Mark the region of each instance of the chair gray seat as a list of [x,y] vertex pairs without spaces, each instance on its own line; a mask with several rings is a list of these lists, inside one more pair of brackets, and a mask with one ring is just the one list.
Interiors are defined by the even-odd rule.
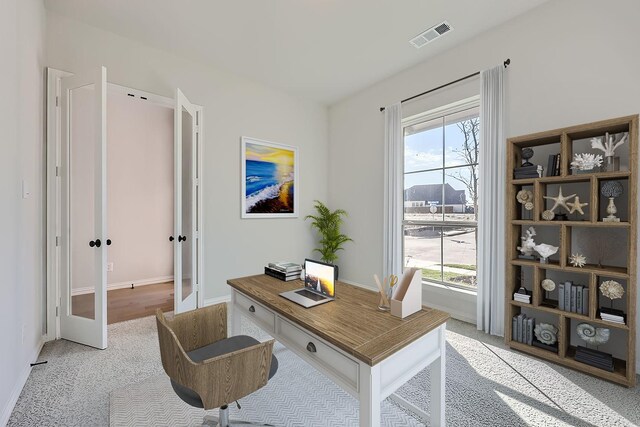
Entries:
[[[187,353],[190,359],[195,362],[200,362],[211,358],[229,353],[249,347],[259,343],[259,341],[249,336],[239,335],[218,341],[203,347],[191,351]],[[194,407],[203,408],[204,406],[200,397],[196,392],[171,380],[171,385],[178,396],[186,403]],[[278,360],[273,354],[271,364],[269,375],[269,380],[273,377],[277,371],[278,367]]]

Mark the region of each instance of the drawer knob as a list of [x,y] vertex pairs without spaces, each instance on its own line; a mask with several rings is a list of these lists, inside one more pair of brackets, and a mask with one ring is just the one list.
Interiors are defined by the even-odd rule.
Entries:
[[306,349],[310,352],[315,353],[317,352],[316,347],[313,342],[309,342],[306,347]]
[[255,308],[252,304],[249,308],[249,310],[252,314],[253,313],[255,312]]

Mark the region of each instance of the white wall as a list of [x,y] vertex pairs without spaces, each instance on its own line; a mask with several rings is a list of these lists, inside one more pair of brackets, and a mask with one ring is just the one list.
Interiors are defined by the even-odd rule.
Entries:
[[114,243],[108,249],[108,262],[113,264],[113,271],[108,273],[108,284],[116,284],[124,282],[145,282],[153,279],[173,276],[173,245],[168,239],[173,233],[173,147],[174,116],[173,110],[150,102],[118,93],[109,92],[107,101],[108,133],[108,224],[109,236]]
[[[203,193],[204,197],[204,276],[205,298],[214,298],[228,294],[227,279],[243,275],[260,273],[265,263],[274,260],[300,261],[311,254],[315,241],[308,222],[303,217],[311,211],[314,199],[327,200],[328,119],[326,107],[301,100],[217,68],[200,65],[170,54],[48,12],[47,17],[47,66],[77,73],[104,64],[107,68],[108,81],[173,98],[175,88],[179,86],[191,101],[204,107]],[[240,139],[243,135],[274,141],[299,147],[300,169],[300,218],[290,219],[240,220]]]
[[[108,236],[114,242],[108,249],[107,263],[113,263],[113,270],[107,273],[108,285],[119,287],[124,285],[156,283],[173,279],[173,245],[167,238],[173,234],[173,109],[162,106],[109,89],[107,97],[107,204]],[[95,239],[94,208],[94,146],[86,143],[93,135],[93,106],[95,94],[84,87],[73,92],[72,113],[71,173],[72,269],[72,294],[93,293],[95,274],[94,250],[87,243]]]
[[[507,122],[506,133],[508,137],[640,112],[640,56],[636,54],[639,37],[640,3],[635,0],[619,0],[613,3],[594,0],[564,0],[545,3],[534,10],[432,59],[402,72],[330,107],[329,201],[332,206],[346,209],[351,215],[344,230],[355,239],[355,244],[342,255],[341,276],[354,281],[370,285],[372,273],[380,270],[382,259],[382,243],[383,117],[378,108],[479,70],[500,64],[507,57],[513,61],[506,74],[507,90]],[[353,197],[369,187],[368,197]],[[406,109],[416,109],[415,105],[407,102]],[[456,296],[450,298],[452,307],[456,302]],[[640,357],[640,338],[636,354]],[[447,96],[440,93],[433,98]]]
[[[0,271],[2,275],[0,282],[0,343],[0,426],[6,422],[30,370],[29,364],[35,360],[40,349],[43,330],[44,284],[44,176],[43,113],[44,63],[43,57],[45,18],[44,6],[40,0],[3,0],[0,4],[0,150],[0,219],[2,239],[0,245]],[[31,193],[29,199],[22,199],[21,182],[24,178]]]

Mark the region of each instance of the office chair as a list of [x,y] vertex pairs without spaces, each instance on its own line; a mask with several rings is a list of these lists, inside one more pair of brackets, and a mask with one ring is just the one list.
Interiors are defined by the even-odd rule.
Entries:
[[172,320],[166,318],[159,308],[156,313],[157,324],[162,365],[170,380],[175,393],[189,405],[207,410],[219,408],[219,416],[204,416],[203,426],[268,425],[237,421],[229,421],[229,404],[242,398],[265,386],[277,371],[278,362],[272,352],[275,339],[262,343],[251,337],[242,335],[227,338],[227,306],[223,303],[175,315]]

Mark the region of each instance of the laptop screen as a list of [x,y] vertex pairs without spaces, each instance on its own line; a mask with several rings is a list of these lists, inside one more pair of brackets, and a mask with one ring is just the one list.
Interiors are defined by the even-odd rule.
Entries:
[[305,281],[304,279],[305,288],[318,292],[329,297],[335,297],[335,276],[334,267],[335,266],[307,259],[305,261]]

